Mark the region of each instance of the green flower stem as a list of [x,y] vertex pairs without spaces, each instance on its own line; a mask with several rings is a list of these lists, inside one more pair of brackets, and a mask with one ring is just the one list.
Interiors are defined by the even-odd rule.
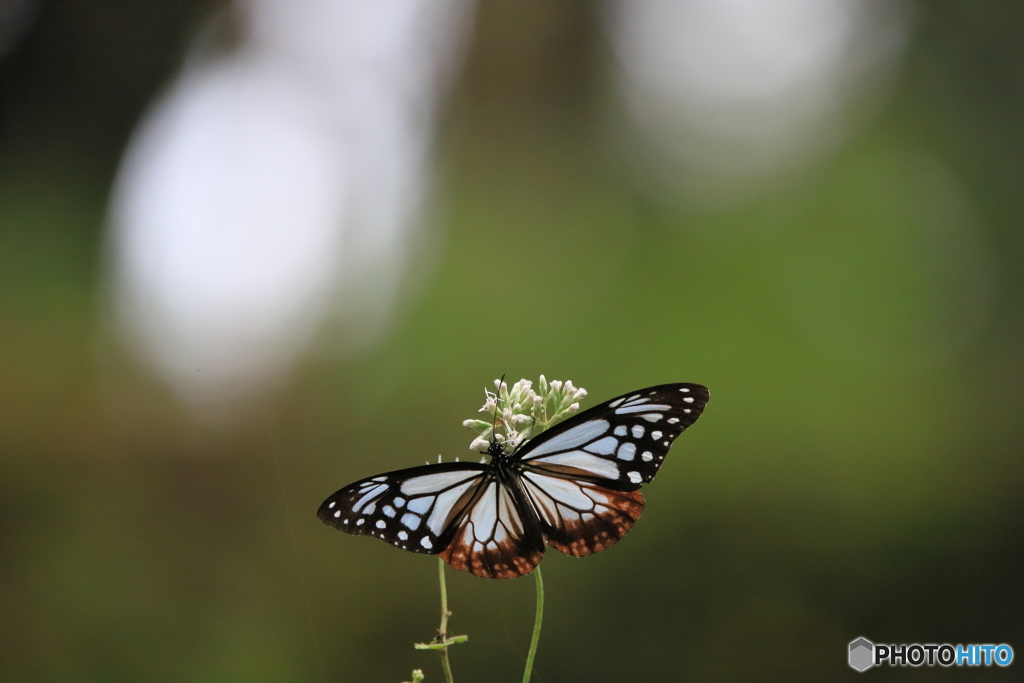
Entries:
[[[439,578],[441,598],[441,619],[438,636],[443,643],[447,638],[447,624],[450,614],[448,608],[445,573],[445,562],[440,558],[438,558],[439,566]],[[446,683],[454,683],[454,681],[449,659],[447,644],[440,651],[440,655],[444,672],[446,679]]]
[[530,682],[535,657],[540,635],[543,617],[544,601],[544,585],[539,565],[534,571],[536,586],[537,602],[534,626],[522,681],[526,683]]
[[448,608],[445,574],[444,570],[445,564],[443,560],[438,557],[439,569],[439,578],[441,598],[441,621],[437,636],[431,643],[414,643],[414,648],[420,650],[435,650],[439,651],[447,683],[454,683],[448,653],[448,645],[467,642],[469,636],[463,635],[448,637],[447,632],[447,625],[448,619],[451,614]]

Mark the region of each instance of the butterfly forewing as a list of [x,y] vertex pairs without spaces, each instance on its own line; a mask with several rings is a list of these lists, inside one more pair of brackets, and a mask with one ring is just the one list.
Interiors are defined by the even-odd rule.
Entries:
[[375,536],[405,550],[428,554],[437,554],[445,550],[456,530],[454,522],[464,517],[475,498],[479,496],[481,486],[490,478],[487,466],[473,463],[444,463],[400,470],[358,481],[336,492],[321,505],[317,515],[324,523],[351,534]]
[[546,476],[592,481],[619,490],[635,490],[655,477],[671,445],[677,437],[699,417],[709,397],[707,388],[696,384],[668,384],[648,388],[617,397],[570,419],[527,443],[516,455],[523,472],[532,471]]

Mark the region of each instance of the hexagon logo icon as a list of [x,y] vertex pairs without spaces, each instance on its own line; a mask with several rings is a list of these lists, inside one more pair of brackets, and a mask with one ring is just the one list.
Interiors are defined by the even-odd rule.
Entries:
[[874,644],[863,637],[860,637],[849,643],[849,657],[848,662],[850,667],[860,672],[862,672],[873,666],[873,656]]

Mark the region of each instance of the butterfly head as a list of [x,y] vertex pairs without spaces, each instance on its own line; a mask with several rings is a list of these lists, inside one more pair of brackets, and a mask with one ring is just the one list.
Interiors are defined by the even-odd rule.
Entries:
[[497,440],[493,435],[488,446],[487,453],[493,460],[500,460],[506,458],[508,454],[505,453],[504,442]]

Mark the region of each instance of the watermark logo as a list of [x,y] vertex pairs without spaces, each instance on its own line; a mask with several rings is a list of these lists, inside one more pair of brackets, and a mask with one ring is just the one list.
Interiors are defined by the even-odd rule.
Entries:
[[873,665],[874,651],[874,644],[861,636],[849,644],[849,665],[857,671],[862,672],[869,668]]
[[1012,663],[1014,656],[1013,648],[1006,644],[972,644],[968,645],[934,644],[875,644],[862,636],[849,643],[848,656],[849,666],[859,672],[884,664],[891,666],[930,666],[939,665],[944,667],[957,666],[994,666],[1005,667]]

